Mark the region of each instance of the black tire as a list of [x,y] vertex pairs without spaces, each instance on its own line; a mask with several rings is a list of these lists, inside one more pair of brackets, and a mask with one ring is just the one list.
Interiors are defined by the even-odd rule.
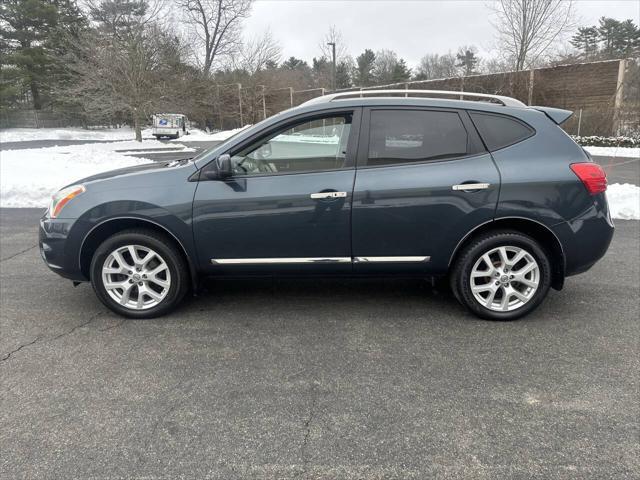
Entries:
[[[139,229],[121,231],[106,239],[96,250],[93,256],[90,268],[92,286],[97,296],[103,304],[116,313],[128,318],[139,319],[154,318],[166,314],[175,308],[183,299],[189,288],[190,277],[188,266],[179,249],[167,236],[149,230]],[[171,278],[171,282],[165,297],[155,306],[142,310],[135,310],[121,305],[109,296],[104,285],[102,275],[102,268],[109,255],[115,250],[125,245],[138,245],[149,248],[161,256],[168,268]]]
[[[473,240],[461,251],[450,272],[450,286],[459,302],[477,316],[484,319],[506,321],[518,319],[533,311],[545,298],[551,285],[551,268],[549,255],[541,245],[532,238],[517,231],[502,230],[487,233]],[[492,310],[480,304],[471,291],[471,273],[476,262],[486,253],[500,246],[514,246],[525,250],[534,258],[538,265],[540,274],[537,290],[529,300],[517,309],[505,312]]]

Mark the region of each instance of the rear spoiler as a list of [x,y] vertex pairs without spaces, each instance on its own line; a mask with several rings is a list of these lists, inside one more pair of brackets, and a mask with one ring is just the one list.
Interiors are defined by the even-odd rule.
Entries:
[[529,107],[544,113],[556,124],[560,125],[572,116],[573,112],[568,110],[561,109],[549,107],[533,106]]

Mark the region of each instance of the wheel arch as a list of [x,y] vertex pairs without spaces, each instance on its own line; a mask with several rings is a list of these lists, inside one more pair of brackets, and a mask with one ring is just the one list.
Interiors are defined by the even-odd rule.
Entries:
[[192,286],[196,289],[197,283],[197,273],[191,257],[184,245],[174,233],[166,227],[149,219],[137,217],[118,217],[105,220],[94,226],[83,238],[79,252],[79,264],[82,274],[88,279],[90,279],[90,267],[93,254],[99,245],[109,237],[117,233],[128,229],[137,228],[142,228],[154,231],[166,236],[178,247],[189,268]]
[[549,253],[552,266],[552,287],[557,290],[561,290],[563,286],[565,277],[565,255],[561,242],[552,230],[542,223],[527,218],[517,217],[504,217],[487,222],[476,227],[465,235],[462,240],[458,243],[449,260],[448,269],[453,265],[461,251],[477,236],[491,231],[500,230],[514,230],[527,235],[539,242],[544,249]]

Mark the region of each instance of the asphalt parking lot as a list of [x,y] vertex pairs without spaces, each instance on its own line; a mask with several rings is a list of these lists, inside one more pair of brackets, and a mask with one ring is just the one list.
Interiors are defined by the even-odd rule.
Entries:
[[[640,478],[639,336],[640,221],[616,221],[617,231],[607,256],[590,271],[567,281],[564,291],[551,293],[541,308],[522,321],[503,323],[479,321],[464,311],[447,292],[416,280],[265,280],[209,282],[207,292],[188,300],[178,312],[159,320],[125,321],[103,308],[87,284],[75,288],[46,269],[37,252],[37,223],[41,210],[0,208],[0,478],[376,478]],[[637,161],[603,159],[612,181],[638,183]]]

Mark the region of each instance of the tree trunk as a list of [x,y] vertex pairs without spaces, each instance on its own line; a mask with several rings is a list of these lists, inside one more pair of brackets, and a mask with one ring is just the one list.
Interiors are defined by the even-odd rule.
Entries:
[[137,109],[134,109],[133,113],[133,117],[135,134],[135,140],[139,142],[142,142],[141,124],[141,120],[139,115]]
[[30,88],[32,96],[34,110],[40,110],[42,107],[41,103],[41,99],[39,89],[35,81],[31,80],[30,83]]

